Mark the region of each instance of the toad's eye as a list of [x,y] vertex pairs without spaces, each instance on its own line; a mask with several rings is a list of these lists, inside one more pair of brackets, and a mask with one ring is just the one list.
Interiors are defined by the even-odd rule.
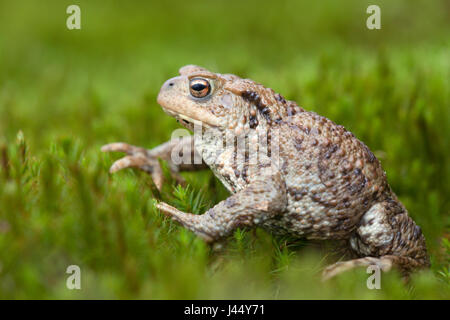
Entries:
[[210,82],[206,80],[201,78],[195,78],[191,80],[189,85],[190,87],[190,93],[193,97],[200,98],[206,97],[210,92],[211,91],[211,87]]

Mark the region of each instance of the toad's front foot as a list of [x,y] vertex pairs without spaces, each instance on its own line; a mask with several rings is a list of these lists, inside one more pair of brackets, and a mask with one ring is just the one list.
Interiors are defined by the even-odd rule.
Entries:
[[119,142],[105,145],[101,148],[101,151],[106,152],[123,152],[127,154],[126,156],[119,159],[114,162],[110,168],[109,172],[113,173],[126,168],[138,168],[150,174],[158,190],[161,190],[163,183],[163,173],[157,157],[150,156],[147,149],[130,145],[126,143]]
[[[105,145],[100,150],[104,152],[125,152],[127,155],[115,161],[110,168],[110,174],[126,168],[137,168],[150,174],[158,190],[161,190],[164,180],[163,170],[162,169],[158,159],[160,158],[167,160],[166,154],[156,152],[141,147],[137,147],[123,142],[118,142]],[[184,184],[185,182],[181,175],[178,174],[176,167],[170,167],[172,177],[180,184]]]
[[[200,156],[195,149],[193,140],[193,136],[187,136],[177,139],[173,139],[150,150],[141,147],[137,147],[129,144],[120,142],[108,144],[100,148],[104,152],[123,152],[128,155],[114,162],[110,169],[111,173],[127,168],[138,168],[150,174],[157,188],[161,190],[164,180],[163,172],[160,164],[159,159],[166,161],[169,167],[170,172],[175,181],[180,184],[185,184],[185,179],[178,173],[182,171],[188,171],[201,170],[207,168],[206,164],[202,161],[199,163],[193,160],[198,159],[202,160]],[[187,163],[183,162],[177,164],[171,160],[175,157],[187,157]]]

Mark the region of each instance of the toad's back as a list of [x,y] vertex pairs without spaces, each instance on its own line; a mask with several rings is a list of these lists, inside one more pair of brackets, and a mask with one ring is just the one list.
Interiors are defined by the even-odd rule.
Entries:
[[350,132],[330,120],[315,113],[299,109],[299,112],[274,126],[272,135],[277,134],[279,138],[280,152],[280,169],[284,175],[287,188],[288,198],[287,215],[279,220],[274,220],[269,222],[273,227],[290,233],[297,232],[311,238],[327,239],[332,238],[346,238],[354,229],[361,216],[369,209],[372,204],[385,197],[389,196],[391,192],[384,173],[378,160],[365,144],[360,141]]

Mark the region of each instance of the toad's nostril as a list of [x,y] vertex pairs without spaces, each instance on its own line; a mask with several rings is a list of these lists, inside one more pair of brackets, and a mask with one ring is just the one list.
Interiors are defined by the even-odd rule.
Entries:
[[172,78],[167,80],[163,83],[163,84],[161,88],[164,92],[166,89],[167,91],[171,91],[177,87],[177,80],[176,78]]

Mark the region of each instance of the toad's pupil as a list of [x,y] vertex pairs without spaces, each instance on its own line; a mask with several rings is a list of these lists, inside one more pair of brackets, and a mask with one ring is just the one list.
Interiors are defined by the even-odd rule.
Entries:
[[197,83],[193,85],[192,84],[192,89],[196,91],[200,91],[204,90],[207,86],[201,83]]

